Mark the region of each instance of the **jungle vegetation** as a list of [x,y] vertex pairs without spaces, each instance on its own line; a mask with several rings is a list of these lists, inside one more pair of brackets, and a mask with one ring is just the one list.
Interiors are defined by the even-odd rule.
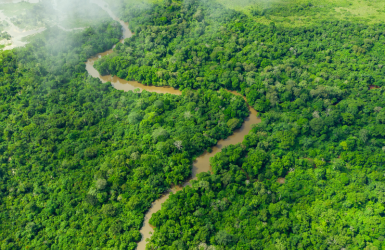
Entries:
[[113,22],[107,22],[87,29],[83,32],[70,35],[55,29],[49,30],[26,47],[1,53],[1,88],[0,187],[1,191],[0,236],[2,249],[62,249],[75,246],[80,249],[103,247],[134,249],[141,236],[139,232],[145,213],[153,201],[173,185],[179,184],[190,176],[192,159],[228,135],[242,124],[249,111],[243,98],[224,91],[185,90],[181,96],[132,91],[127,93],[116,90],[108,83],[104,84],[88,75],[84,63],[90,56],[108,49],[118,42],[121,35],[120,24]]
[[[191,185],[172,195],[149,222],[156,227],[147,249],[384,249],[385,107],[384,64],[385,25],[379,22],[348,21],[335,18],[326,18],[307,25],[290,26],[272,22],[257,22],[255,17],[267,13],[285,13],[289,16],[302,11],[296,5],[286,9],[276,6],[250,15],[227,8],[211,0],[166,0],[153,3],[142,1],[119,1],[116,5],[122,19],[129,22],[135,35],[122,44],[117,42],[122,32],[116,22],[104,22],[68,38],[58,31],[46,33],[26,47],[1,54],[0,179],[1,199],[0,236],[2,249],[37,248],[41,249],[86,248],[135,249],[144,215],[151,203],[172,185],[181,183],[190,176],[192,160],[218,140],[231,134],[249,113],[243,99],[226,92],[223,88],[240,92],[262,117],[242,143],[225,148],[211,159],[212,172],[200,174]],[[121,92],[88,76],[84,68],[85,59],[116,44],[114,53],[99,60],[95,65],[99,72],[158,86],[171,86],[183,90],[182,97],[144,92]],[[302,5],[303,11],[312,10],[312,2]]]
[[[184,89],[214,89],[225,88],[235,90],[246,96],[249,104],[259,111],[262,120],[241,144],[228,147],[211,159],[212,173],[203,173],[192,185],[173,195],[149,221],[156,228],[148,249],[381,249],[384,245],[384,222],[383,187],[385,155],[384,62],[385,25],[379,23],[355,22],[336,19],[322,20],[311,25],[290,27],[272,22],[268,24],[257,22],[250,16],[228,9],[211,1],[166,1],[151,5],[145,2],[129,5],[121,14],[130,24],[136,35],[114,49],[115,53],[101,59],[96,65],[100,72],[155,85],[168,85]],[[285,9],[276,7],[265,10],[271,13],[285,13],[289,16],[300,11],[294,8]],[[300,8],[312,8],[312,4],[308,3]]]

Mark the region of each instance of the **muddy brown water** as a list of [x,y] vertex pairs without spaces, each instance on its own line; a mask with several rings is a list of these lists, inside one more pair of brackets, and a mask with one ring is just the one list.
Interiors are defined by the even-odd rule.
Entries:
[[[257,112],[249,106],[250,115],[245,120],[240,129],[235,130],[233,134],[227,138],[219,141],[216,146],[212,147],[212,152],[208,153],[207,151],[200,156],[193,162],[192,171],[192,176],[183,186],[190,185],[190,181],[196,178],[197,174],[210,171],[210,164],[209,160],[224,147],[234,144],[241,143],[252,128],[252,124],[256,124],[261,121],[257,116]],[[180,95],[182,91],[169,87],[165,87],[147,86],[135,81],[128,81],[111,75],[101,76],[97,70],[93,66],[96,60],[113,52],[112,48],[111,50],[101,53],[89,59],[86,63],[86,69],[91,76],[99,78],[103,83],[110,82],[117,89],[127,91],[136,89],[159,93],[166,93]],[[152,206],[145,215],[143,226],[140,231],[142,235],[142,240],[138,243],[137,250],[145,250],[146,240],[149,239],[154,231],[152,226],[148,223],[153,214],[161,209],[161,205],[166,201],[171,193],[178,191],[183,187],[175,187],[171,189],[160,198],[153,202]],[[119,21],[123,27],[123,38],[120,42],[124,42],[124,39],[132,36],[132,34],[128,27],[128,24],[121,21],[108,9],[108,5],[99,0],[93,0],[93,2],[97,4],[108,12],[113,19]],[[233,91],[229,91],[235,95],[242,96],[238,93]]]
[[112,49],[102,53],[101,53],[96,56],[89,59],[86,63],[86,69],[91,76],[98,78],[104,83],[109,82],[117,89],[127,91],[139,89],[140,91],[145,90],[150,92],[163,93],[168,93],[172,94],[181,95],[181,91],[170,87],[165,87],[147,86],[135,81],[129,81],[119,78],[116,76],[106,75],[104,76],[100,75],[98,71],[93,66],[96,60],[104,56],[113,53]]
[[[191,179],[182,185],[185,186],[190,185],[190,181],[196,179],[197,174],[210,171],[210,164],[209,160],[224,147],[234,144],[241,143],[252,128],[252,125],[260,122],[261,121],[257,116],[257,112],[253,109],[249,107],[250,113],[249,118],[246,118],[241,128],[234,131],[232,135],[225,139],[218,141],[217,145],[212,148],[212,152],[209,153],[206,151],[193,162],[192,173]],[[179,191],[182,187],[175,187],[160,198],[154,202],[148,212],[146,213],[143,225],[140,231],[142,235],[142,240],[138,244],[137,250],[145,250],[146,243],[146,239],[149,239],[154,231],[152,226],[148,223],[152,215],[161,209],[161,205],[167,200],[170,194]]]

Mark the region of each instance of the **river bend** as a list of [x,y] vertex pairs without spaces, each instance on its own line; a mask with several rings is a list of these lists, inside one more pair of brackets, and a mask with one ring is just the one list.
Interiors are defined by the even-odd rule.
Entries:
[[[249,106],[250,114],[245,120],[241,128],[234,131],[234,133],[226,139],[218,141],[217,145],[212,148],[212,152],[208,153],[207,151],[200,156],[193,162],[192,171],[192,176],[183,186],[189,185],[191,180],[195,179],[197,175],[202,172],[206,172],[210,170],[210,164],[209,159],[219,152],[220,152],[223,147],[234,144],[241,143],[252,128],[252,124],[258,124],[261,120],[257,116],[257,112]],[[86,63],[86,69],[91,76],[99,78],[103,83],[110,82],[115,89],[127,91],[138,89],[141,91],[144,90],[151,92],[162,93],[166,93],[180,95],[182,91],[169,87],[165,87],[147,86],[135,81],[128,81],[111,75],[103,76],[93,67],[96,60],[106,55],[110,54],[114,51],[112,49],[88,59]],[[171,193],[177,191],[181,187],[176,187],[163,195],[162,197],[154,201],[150,209],[145,215],[143,226],[140,231],[142,235],[142,239],[138,244],[137,250],[145,250],[146,240],[150,238],[153,231],[154,231],[152,227],[149,223],[152,214],[160,210],[162,205],[168,198]],[[123,33],[123,37],[121,41],[123,43],[125,38],[130,38],[132,34],[127,24],[120,20],[108,9],[108,5],[104,2],[100,0],[93,0],[92,2],[97,4],[105,10],[111,17],[122,25]],[[230,91],[234,94],[242,96],[236,92]]]

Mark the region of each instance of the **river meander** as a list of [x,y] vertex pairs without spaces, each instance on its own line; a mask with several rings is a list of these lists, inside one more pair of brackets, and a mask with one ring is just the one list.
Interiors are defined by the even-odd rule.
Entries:
[[[191,180],[195,179],[197,175],[202,172],[208,172],[210,169],[210,164],[209,159],[217,153],[220,152],[223,147],[234,144],[241,143],[252,128],[252,125],[260,122],[260,120],[257,116],[257,112],[249,106],[250,115],[245,120],[241,128],[234,131],[234,133],[226,139],[218,141],[217,145],[212,148],[212,152],[208,153],[207,151],[200,156],[193,162],[192,171],[192,176],[183,186],[189,185]],[[112,49],[102,53],[101,53],[89,59],[86,63],[86,69],[91,76],[99,78],[103,82],[111,82],[115,89],[127,91],[136,89],[150,91],[148,92],[166,93],[180,95],[182,91],[169,87],[165,87],[147,86],[135,81],[128,81],[111,75],[101,76],[97,70],[93,66],[96,60],[106,55],[110,54],[114,51]],[[152,206],[146,214],[143,225],[140,231],[142,235],[142,239],[138,244],[137,250],[144,250],[146,245],[146,239],[150,238],[153,231],[152,227],[149,223],[152,214],[160,210],[162,205],[169,197],[170,193],[175,192],[182,187],[175,187],[160,198],[153,202]],[[131,37],[132,34],[128,27],[128,24],[120,20],[109,10],[107,5],[103,1],[93,0],[93,2],[97,4],[108,12],[111,17],[121,23],[123,30],[123,38],[120,42],[124,42],[124,39]],[[241,95],[231,90],[231,93],[241,96]]]

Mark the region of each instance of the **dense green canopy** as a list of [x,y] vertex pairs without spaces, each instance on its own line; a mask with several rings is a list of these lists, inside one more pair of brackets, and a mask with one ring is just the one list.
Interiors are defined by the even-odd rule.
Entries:
[[41,249],[51,249],[113,247],[134,249],[141,236],[139,232],[145,213],[153,202],[173,184],[179,184],[190,176],[192,159],[207,148],[216,144],[217,140],[227,137],[236,127],[227,125],[229,121],[236,120],[239,127],[248,113],[246,103],[242,98],[225,91],[193,91],[185,90],[181,96],[145,92],[125,92],[116,90],[109,83],[103,84],[97,79],[90,77],[85,70],[85,59],[112,46],[122,34],[118,23],[112,22],[89,28],[84,32],[69,35],[59,31],[49,30],[26,47],[1,54],[0,147],[0,199],[0,231],[1,249],[20,249],[26,247]]
[[[140,13],[130,5],[122,13],[137,35],[116,48],[115,53],[99,61],[97,65],[99,71],[158,85],[170,85],[174,87],[216,89],[224,87],[238,91],[246,96],[248,101],[262,116],[262,123],[257,125],[241,145],[228,147],[211,159],[213,174],[202,174],[192,185],[170,197],[160,212],[156,213],[150,221],[156,228],[148,249],[191,249],[195,247],[206,249],[251,249],[382,249],[384,242],[384,231],[382,191],[385,159],[385,124],[384,77],[384,58],[385,28],[384,24],[371,24],[334,20],[322,20],[318,23],[302,27],[288,27],[256,23],[252,18],[232,10],[228,10],[210,1],[166,1],[155,5],[140,5]],[[293,9],[286,9],[289,15]]]
[[[385,163],[385,98],[384,64],[385,25],[344,21],[332,19],[297,27],[258,23],[251,17],[236,11],[227,9],[211,0],[166,0],[151,4],[139,1],[119,1],[120,17],[128,22],[136,35],[118,44],[121,31],[118,22],[104,22],[69,36],[59,31],[49,30],[26,47],[0,54],[0,155],[0,233],[1,249],[21,249],[26,247],[40,249],[91,248],[134,249],[141,237],[139,231],[150,204],[173,185],[181,183],[189,177],[193,159],[237,128],[249,113],[243,99],[222,89],[238,90],[259,113],[263,121],[256,125],[242,143],[225,148],[211,159],[212,173],[201,173],[191,185],[171,196],[149,222],[156,227],[147,249],[381,249],[385,247],[384,195]],[[122,92],[89,76],[85,71],[84,63],[88,57],[111,48],[116,43],[113,54],[96,61],[96,68],[102,73],[157,86],[171,86],[184,90],[181,96],[143,92]],[[274,6],[263,12],[254,12],[254,16],[282,12],[292,15],[296,7],[286,9]],[[300,11],[307,11],[313,5],[307,5]]]

